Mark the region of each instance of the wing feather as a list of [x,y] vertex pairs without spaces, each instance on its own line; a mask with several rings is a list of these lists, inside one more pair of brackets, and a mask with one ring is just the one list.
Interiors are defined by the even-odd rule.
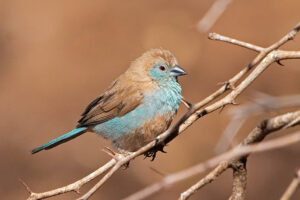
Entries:
[[137,85],[133,84],[123,84],[121,79],[117,80],[110,86],[106,92],[98,97],[87,106],[86,110],[82,113],[82,117],[78,122],[78,127],[89,126],[99,124],[118,116],[122,116],[129,112],[141,104],[143,100],[143,96],[142,92]]

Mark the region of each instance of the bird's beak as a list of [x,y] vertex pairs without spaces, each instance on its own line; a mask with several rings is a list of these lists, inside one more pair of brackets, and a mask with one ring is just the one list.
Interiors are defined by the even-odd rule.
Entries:
[[175,77],[185,75],[187,74],[182,68],[177,65],[175,65],[175,67],[170,70],[170,75]]

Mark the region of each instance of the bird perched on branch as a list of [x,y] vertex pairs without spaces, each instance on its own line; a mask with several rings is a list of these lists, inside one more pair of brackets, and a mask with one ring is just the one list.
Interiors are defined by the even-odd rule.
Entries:
[[88,131],[96,133],[111,141],[116,150],[130,152],[135,151],[150,142],[157,136],[166,130],[175,116],[181,100],[181,88],[176,78],[187,73],[177,65],[177,61],[170,51],[161,49],[153,49],[148,51],[131,63],[127,71],[118,77],[103,94],[98,97],[88,105],[77,125],[75,129],[55,139],[32,150],[31,153],[36,153],[44,149],[49,149],[68,141]]

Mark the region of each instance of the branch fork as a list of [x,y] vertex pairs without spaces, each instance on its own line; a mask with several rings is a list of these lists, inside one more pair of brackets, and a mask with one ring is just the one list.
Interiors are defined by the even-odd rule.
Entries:
[[[195,104],[184,103],[189,109],[180,119],[175,125],[171,127],[154,140],[138,150],[122,157],[114,158],[98,169],[87,176],[73,183],[66,186],[45,192],[39,193],[35,193],[25,186],[30,193],[30,195],[27,200],[31,200],[44,199],[53,196],[58,195],[72,191],[78,192],[82,186],[100,175],[105,174],[96,185],[89,190],[89,191],[79,198],[81,200],[86,200],[92,195],[121,167],[138,156],[144,154],[152,150],[154,159],[157,151],[163,151],[163,147],[170,142],[200,118],[219,109],[224,107],[229,104],[236,105],[235,100],[250,84],[254,82],[257,77],[273,63],[285,59],[300,59],[300,51],[286,51],[277,49],[290,40],[292,40],[300,29],[300,23],[298,23],[294,29],[277,42],[270,46],[265,48],[214,33],[209,34],[209,39],[214,40],[221,41],[236,45],[255,51],[259,53],[251,63],[239,72],[216,91],[201,101]],[[219,165],[210,173],[196,184],[190,188],[190,192],[185,191],[180,197],[180,199],[188,199],[195,191],[214,180],[228,168],[232,166],[232,162],[225,159],[220,160],[214,158],[205,163],[205,165],[201,165],[200,169],[196,167],[187,170],[180,174],[166,176],[165,182],[155,184],[151,186],[151,191],[146,189],[133,195],[129,199],[142,199],[162,189],[166,185],[170,185],[179,180],[183,180],[192,174],[196,174],[201,172],[208,167]],[[234,181],[233,182],[233,190],[231,199],[244,199],[247,177],[246,179],[247,172],[245,166],[236,163],[239,167],[233,170]],[[255,133],[244,140],[243,145],[249,145],[257,133]],[[225,93],[228,89],[231,89],[230,93],[216,102],[211,103]],[[242,82],[236,85],[246,73],[249,73]],[[269,129],[270,120],[268,120],[264,130]],[[255,66],[257,67],[250,73],[249,72]],[[239,158],[236,162],[242,162]],[[260,131],[256,129],[253,131]]]

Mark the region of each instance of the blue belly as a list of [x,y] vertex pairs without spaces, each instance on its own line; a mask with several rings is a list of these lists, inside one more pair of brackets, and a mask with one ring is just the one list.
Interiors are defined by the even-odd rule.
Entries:
[[160,89],[155,91],[150,94],[145,94],[143,103],[137,107],[135,109],[120,117],[116,117],[110,120],[95,126],[92,128],[94,132],[101,135],[106,138],[113,140],[115,140],[127,134],[134,133],[136,129],[140,128],[143,124],[148,122],[156,116],[171,113],[173,114],[178,108],[180,103],[181,97],[181,91],[167,91],[163,89]]

